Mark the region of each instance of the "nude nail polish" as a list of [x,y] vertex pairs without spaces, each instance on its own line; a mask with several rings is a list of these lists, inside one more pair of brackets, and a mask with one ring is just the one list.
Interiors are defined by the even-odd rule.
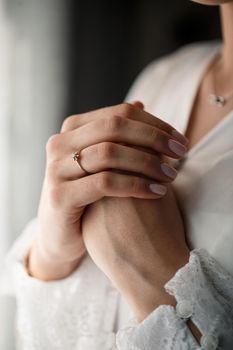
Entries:
[[161,169],[164,174],[168,177],[172,179],[175,179],[177,176],[178,172],[172,167],[168,164],[164,163],[161,164]]
[[168,146],[172,152],[181,157],[187,152],[187,148],[185,146],[178,142],[174,140],[170,139],[168,142]]
[[159,195],[165,195],[167,191],[167,190],[166,186],[165,186],[158,184],[151,184],[149,185],[151,192],[152,192]]

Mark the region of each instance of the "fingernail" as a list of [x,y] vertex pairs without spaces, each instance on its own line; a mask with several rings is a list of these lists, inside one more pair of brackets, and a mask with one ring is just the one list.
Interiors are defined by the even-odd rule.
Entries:
[[189,140],[183,135],[176,130],[173,130],[172,132],[172,136],[174,136],[177,140],[178,141],[183,144],[186,145],[188,144]]
[[165,195],[167,191],[167,190],[166,186],[161,185],[157,184],[151,184],[149,185],[151,192],[152,192],[159,195]]
[[167,176],[172,179],[175,179],[176,178],[178,173],[174,168],[169,165],[165,163],[161,164],[161,169],[163,173]]
[[181,157],[187,152],[187,148],[183,145],[181,143],[177,142],[174,140],[170,139],[168,142],[168,146],[172,152],[173,152],[177,155]]

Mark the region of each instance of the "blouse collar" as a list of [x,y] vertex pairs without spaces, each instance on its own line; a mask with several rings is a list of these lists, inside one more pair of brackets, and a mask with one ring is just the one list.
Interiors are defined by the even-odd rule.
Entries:
[[[176,123],[178,130],[185,134],[189,121],[189,117],[190,117],[197,93],[203,77],[209,66],[213,61],[216,55],[219,51],[221,47],[221,43],[214,42],[208,49],[208,53],[204,52],[204,55],[200,55],[198,64],[193,69],[191,73],[185,82],[184,91],[185,98],[181,106],[177,122]],[[233,111],[230,111],[228,114],[195,145],[188,151],[185,157],[186,158],[192,157],[198,153],[198,151],[202,150],[201,154],[206,160],[206,153],[218,154],[219,150],[223,151],[227,151],[233,147]],[[206,144],[214,140],[212,147],[207,147],[205,152],[204,147]],[[218,138],[217,135],[223,131],[224,128],[224,138]],[[232,127],[229,126],[232,124]]]

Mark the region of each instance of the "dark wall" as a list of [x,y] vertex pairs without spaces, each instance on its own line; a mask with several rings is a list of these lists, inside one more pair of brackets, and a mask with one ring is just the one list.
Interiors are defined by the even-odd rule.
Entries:
[[107,105],[119,103],[123,100],[125,95],[134,79],[141,69],[150,61],[172,51],[181,46],[194,41],[215,39],[220,37],[219,12],[217,7],[210,7],[194,4],[187,0],[175,0],[171,1],[159,0],[136,0],[132,1],[122,0],[113,1],[105,0],[96,1],[84,0],[69,0],[69,44],[70,50],[68,71],[69,89],[69,96],[67,106],[67,114],[77,113]]

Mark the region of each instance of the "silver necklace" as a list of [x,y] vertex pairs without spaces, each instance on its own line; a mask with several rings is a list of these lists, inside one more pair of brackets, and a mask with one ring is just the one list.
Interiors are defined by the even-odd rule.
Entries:
[[231,99],[233,96],[233,90],[227,94],[225,95],[221,95],[217,93],[216,84],[216,75],[214,70],[213,75],[213,93],[209,94],[209,96],[208,100],[210,104],[218,107],[222,108],[225,106],[229,99]]

